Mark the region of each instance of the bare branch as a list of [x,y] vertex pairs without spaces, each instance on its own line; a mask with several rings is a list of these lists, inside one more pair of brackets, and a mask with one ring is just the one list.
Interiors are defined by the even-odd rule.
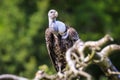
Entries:
[[[40,79],[47,80],[74,80],[74,77],[76,80],[76,78],[80,80],[80,76],[82,76],[86,78],[88,80],[92,80],[92,76],[84,70],[89,66],[89,65],[94,63],[94,64],[98,65],[108,78],[112,80],[120,80],[120,73],[115,67],[112,63],[110,59],[109,60],[109,55],[111,54],[115,54],[112,52],[120,50],[120,45],[112,44],[107,46],[102,49],[103,45],[104,46],[111,41],[113,41],[113,38],[109,35],[107,35],[105,36],[101,39],[97,41],[93,41],[81,42],[81,40],[76,41],[76,43],[67,51],[65,56],[66,58],[67,65],[64,72],[59,72],[55,74],[51,75],[46,74],[44,71],[40,70],[37,72],[35,77],[34,80],[42,80]],[[22,80],[28,80],[27,78],[19,77],[13,75],[9,75],[5,74],[7,75],[0,75],[0,79],[3,80],[1,79],[5,79]],[[85,51],[89,50],[89,52],[87,52]]]
[[4,79],[9,80],[7,79],[12,80],[30,80],[28,79],[23,77],[19,77],[15,75],[9,74],[4,74],[0,75],[0,80],[6,80]]
[[119,51],[118,50],[120,51],[120,45],[113,44],[111,45],[110,45],[102,49],[102,51],[98,54],[105,57],[107,57],[115,51]]

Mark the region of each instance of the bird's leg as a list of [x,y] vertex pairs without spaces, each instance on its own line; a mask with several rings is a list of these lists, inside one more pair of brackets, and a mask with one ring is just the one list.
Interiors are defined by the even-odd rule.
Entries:
[[59,71],[58,72],[58,76],[61,78],[63,78],[64,74],[62,72],[61,67],[61,63],[58,63]]
[[58,63],[59,71],[59,72],[63,72],[61,70],[61,63]]

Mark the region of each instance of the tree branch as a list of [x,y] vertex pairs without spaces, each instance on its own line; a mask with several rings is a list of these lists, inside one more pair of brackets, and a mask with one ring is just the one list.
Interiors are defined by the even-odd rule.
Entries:
[[[66,56],[67,65],[64,72],[62,73],[58,72],[57,74],[49,75],[44,72],[45,71],[40,70],[37,72],[35,77],[34,80],[42,80],[40,79],[47,80],[69,80],[78,79],[80,80],[80,76],[82,76],[86,78],[88,80],[92,80],[92,76],[84,70],[91,64],[95,64],[98,65],[105,74],[110,80],[120,80],[120,73],[115,67],[112,63],[110,59],[109,60],[109,55],[113,54],[116,55],[112,52],[120,50],[120,45],[113,44],[109,45],[108,45],[102,49],[103,45],[104,46],[111,41],[113,41],[113,38],[111,36],[107,35],[105,36],[101,39],[97,41],[93,41],[81,42],[80,40],[76,41],[76,43],[69,49],[67,51],[65,56]],[[7,75],[2,75],[1,74],[0,79],[5,79],[22,80],[29,80],[27,79],[22,77],[18,77],[13,75],[9,75],[5,74]],[[90,52],[85,52],[88,51]]]
[[0,80],[6,80],[4,79],[9,80],[30,80],[28,79],[23,77],[15,76],[17,75],[7,74],[4,74],[0,75]]

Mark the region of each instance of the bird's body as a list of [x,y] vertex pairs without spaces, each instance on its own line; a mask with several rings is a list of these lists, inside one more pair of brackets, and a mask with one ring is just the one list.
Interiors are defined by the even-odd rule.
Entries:
[[64,23],[60,21],[56,21],[56,17],[55,14],[52,13],[56,13],[58,16],[58,13],[54,10],[50,10],[48,14],[49,20],[49,27],[46,29],[45,34],[46,43],[48,52],[54,65],[57,72],[63,72],[65,68],[67,63],[66,64],[65,54],[68,49],[73,46],[74,43],[79,39],[78,34],[75,29],[71,27],[67,27]]
[[45,33],[46,41],[48,52],[54,65],[56,70],[58,71],[62,70],[66,67],[66,63],[65,54],[67,50],[71,47],[72,47],[76,40],[77,41],[79,38],[76,32],[73,28],[68,28],[70,34],[67,35],[69,36],[65,39],[62,39],[61,35],[59,33],[58,35],[54,34],[52,29],[51,28],[47,28]]

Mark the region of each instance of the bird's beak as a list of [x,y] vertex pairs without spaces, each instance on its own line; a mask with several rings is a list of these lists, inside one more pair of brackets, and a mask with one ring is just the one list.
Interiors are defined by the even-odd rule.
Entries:
[[55,17],[58,17],[58,12],[56,10],[55,15]]

